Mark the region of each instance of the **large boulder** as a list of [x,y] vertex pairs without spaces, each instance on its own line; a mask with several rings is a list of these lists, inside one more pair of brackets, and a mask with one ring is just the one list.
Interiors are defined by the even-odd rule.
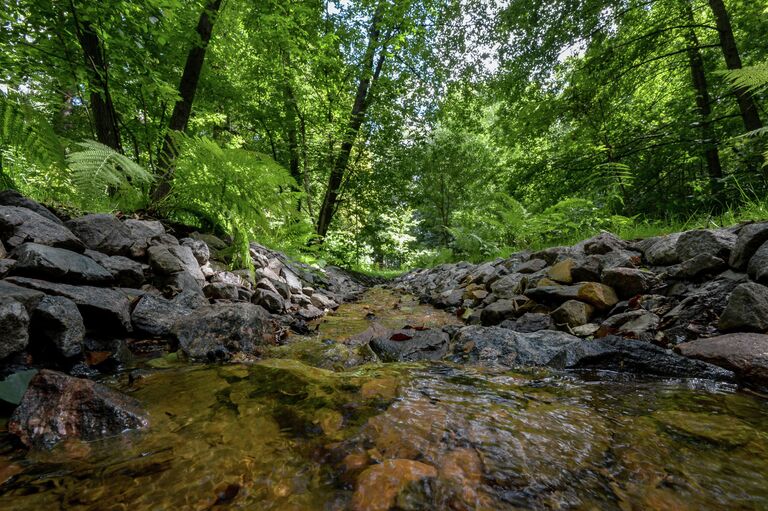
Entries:
[[179,240],[180,244],[189,248],[192,252],[199,265],[204,265],[210,260],[210,250],[207,244],[202,240],[190,238],[184,238]]
[[500,327],[524,333],[528,333],[537,332],[543,330],[553,330],[555,326],[550,315],[545,313],[526,313],[514,320],[506,320],[499,325]]
[[732,268],[742,271],[746,269],[751,258],[764,243],[768,242],[768,222],[745,225],[739,232],[736,242],[732,250],[729,262]]
[[264,288],[257,288],[252,297],[252,302],[263,307],[270,312],[279,314],[285,311],[285,301],[277,292]]
[[607,337],[602,339],[580,341],[578,344],[569,345],[563,355],[564,367],[571,369],[601,369],[671,377],[702,378],[729,381],[733,379],[732,372],[710,364],[681,356],[647,342],[617,337]]
[[257,353],[261,346],[273,343],[275,338],[275,327],[268,312],[261,307],[250,303],[236,303],[232,304],[220,304],[202,307],[196,310],[194,314],[177,321],[173,328],[173,332],[178,340],[181,352],[192,360],[201,361],[227,360],[236,353],[241,352],[248,354]]
[[541,331],[533,333],[522,333],[499,327],[468,326],[460,330],[453,339],[451,360],[460,363],[470,363],[484,365],[499,365],[508,367],[523,366],[547,366],[562,367],[563,348],[571,344],[583,342],[579,338],[562,332],[552,331]]
[[112,279],[112,274],[105,268],[89,257],[69,250],[33,243],[25,243],[16,249],[14,253],[17,262],[14,268],[14,273],[21,275],[46,278],[51,280],[74,283],[101,284],[109,283]]
[[445,331],[432,329],[426,330],[405,329],[389,332],[385,335],[370,340],[370,347],[382,361],[387,362],[419,361],[428,360],[440,360],[447,354],[450,337]]
[[501,299],[492,303],[484,308],[481,313],[481,320],[484,325],[489,326],[496,325],[508,319],[511,319],[521,314],[521,307],[529,300],[524,296],[520,295],[509,299]]
[[85,248],[83,242],[64,226],[28,209],[14,206],[0,206],[0,239],[9,249],[13,249],[27,242],[31,242],[82,252]]
[[138,401],[97,383],[88,380],[75,378],[55,371],[41,370],[32,380],[20,404],[13,413],[8,425],[9,432],[16,435],[25,445],[50,448],[58,442],[67,439],[76,439],[88,441],[119,434],[128,429],[146,429],[149,424],[148,416]]
[[169,338],[173,336],[173,327],[181,319],[192,314],[194,310],[208,304],[198,293],[186,292],[178,295],[171,300],[149,294],[144,295],[138,302],[132,311],[131,318],[134,329],[139,332],[153,336]]
[[553,321],[558,325],[572,327],[576,327],[584,325],[588,323],[595,309],[589,304],[575,300],[569,300],[553,311],[551,315]]
[[23,304],[29,315],[31,315],[42,299],[46,295],[42,292],[16,285],[6,280],[0,280],[0,296],[6,298],[11,298]]
[[671,275],[676,278],[689,279],[694,279],[709,276],[720,273],[728,267],[727,263],[721,258],[708,254],[700,254],[691,259],[684,261],[673,270],[671,271]]
[[110,255],[119,255],[130,256],[135,240],[130,231],[119,219],[110,214],[90,214],[67,222],[67,226],[84,242],[87,248]]
[[768,284],[768,241],[762,245],[760,247],[750,259],[747,268],[747,272],[751,279],[764,284]]
[[100,252],[90,250],[86,250],[85,254],[107,270],[112,276],[114,283],[120,286],[127,287],[140,287],[145,281],[145,270],[147,266],[137,262],[124,256],[109,256]]
[[643,249],[646,260],[652,265],[659,266],[666,266],[679,263],[681,259],[677,251],[677,244],[680,237],[680,233],[676,233],[656,238],[650,238],[643,244],[639,248]]
[[630,244],[613,234],[608,232],[603,232],[593,237],[578,244],[575,248],[579,248],[583,249],[584,253],[588,255],[602,255],[607,254],[610,252],[615,252],[630,251]]
[[29,338],[29,327],[30,319],[26,309],[21,303],[7,296],[0,296],[0,359],[3,359],[26,348]]
[[[52,355],[67,357],[72,357],[81,353],[85,332],[85,327],[83,319],[75,303],[65,297],[57,296],[45,296],[32,314],[32,340],[35,348],[46,358]],[[53,354],[48,350],[54,349]]]
[[737,333],[704,339],[700,339],[679,345],[674,349],[682,355],[717,365],[734,372],[738,378],[746,383],[751,384],[764,388],[768,387],[768,335],[752,333]]
[[730,231],[722,230],[709,230],[700,229],[681,233],[676,245],[676,250],[680,261],[685,261],[702,254],[718,257],[725,260],[729,259],[732,250],[736,243],[737,236]]
[[149,263],[153,271],[161,275],[173,275],[183,272],[187,273],[202,285],[205,281],[205,277],[201,271],[200,266],[191,249],[187,246],[175,245],[157,245],[149,247],[148,251]]
[[718,327],[723,331],[735,331],[733,330],[764,332],[768,330],[768,288],[760,284],[748,282],[740,285],[734,289],[729,298],[725,309],[720,317]]
[[5,206],[14,206],[28,209],[49,220],[58,224],[62,224],[61,220],[47,208],[39,203],[28,198],[15,191],[15,190],[8,189],[6,190],[0,191],[0,205]]
[[112,289],[87,286],[76,286],[20,277],[11,277],[6,280],[13,284],[42,292],[51,295],[63,296],[73,301],[78,307],[88,328],[110,333],[123,332],[128,332],[132,330],[130,318],[130,301],[126,294]]

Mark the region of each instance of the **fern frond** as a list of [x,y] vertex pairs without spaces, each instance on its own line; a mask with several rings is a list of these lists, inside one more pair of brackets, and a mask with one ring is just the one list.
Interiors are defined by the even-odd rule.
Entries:
[[140,200],[141,195],[146,195],[149,186],[153,180],[153,176],[143,167],[124,155],[96,141],[88,140],[77,144],[82,150],[71,152],[67,157],[71,175],[71,180],[86,206],[98,204],[105,200],[114,202],[116,206],[130,204],[131,207],[136,207],[135,201]]
[[725,72],[724,75],[734,88],[742,88],[754,92],[759,91],[768,87],[768,62],[764,62],[759,64]]
[[65,153],[63,146],[59,138],[55,133],[51,125],[43,116],[28,105],[19,102],[4,94],[0,94],[0,146],[17,149],[32,163],[41,167],[52,168],[61,171],[66,168]]

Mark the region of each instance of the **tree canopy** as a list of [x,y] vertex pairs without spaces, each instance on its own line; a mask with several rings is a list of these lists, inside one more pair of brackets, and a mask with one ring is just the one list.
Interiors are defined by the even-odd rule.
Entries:
[[765,160],[766,87],[768,83],[768,0],[278,0],[146,0],[101,2],[33,0],[6,0],[0,13],[0,179],[3,184],[60,207],[161,215],[175,221],[217,229],[245,243],[252,238],[328,262],[395,268],[462,258],[483,259],[517,248],[553,243],[601,229],[620,229],[704,217],[715,220],[764,201],[768,184]]

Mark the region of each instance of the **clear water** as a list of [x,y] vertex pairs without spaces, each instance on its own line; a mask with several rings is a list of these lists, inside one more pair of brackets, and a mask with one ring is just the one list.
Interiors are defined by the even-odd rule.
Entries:
[[[159,510],[194,509],[312,510],[436,509],[459,510],[576,509],[643,510],[768,509],[768,407],[762,398],[707,381],[638,378],[607,373],[558,374],[545,371],[500,372],[442,364],[386,364],[333,371],[308,365],[325,350],[345,345],[317,342],[322,338],[344,339],[365,330],[373,320],[392,326],[437,326],[455,321],[450,315],[376,289],[359,304],[348,304],[320,324],[316,340],[296,339],[289,347],[275,350],[276,357],[248,365],[184,366],[167,359],[153,362],[143,377],[130,384],[124,374],[108,382],[140,400],[151,414],[151,430],[92,443],[66,442],[50,452],[19,450],[5,437],[0,446],[0,510]],[[316,350],[309,356],[299,356],[307,345]]]

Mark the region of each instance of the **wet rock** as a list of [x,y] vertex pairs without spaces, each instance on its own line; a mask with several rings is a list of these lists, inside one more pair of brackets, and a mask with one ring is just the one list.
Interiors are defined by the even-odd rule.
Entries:
[[748,263],[747,272],[752,279],[763,284],[768,284],[768,242],[766,242],[757,250]]
[[67,222],[67,227],[81,239],[89,249],[104,253],[108,255],[119,255],[130,256],[135,240],[129,228],[113,215],[109,214],[90,214]]
[[234,353],[241,352],[249,354],[257,352],[261,345],[274,343],[275,329],[268,312],[261,307],[250,303],[236,303],[232,304],[220,304],[198,308],[194,314],[177,321],[172,330],[178,340],[181,351],[192,360],[203,361],[228,360]]
[[650,272],[631,268],[616,267],[604,270],[602,276],[602,282],[606,285],[614,289],[619,298],[624,299],[630,298],[647,292],[658,283],[656,275]]
[[577,327],[588,323],[594,311],[593,307],[586,303],[574,300],[569,300],[552,312],[551,316],[556,325],[566,325],[570,327]]
[[667,428],[672,430],[676,433],[732,448],[742,446],[750,442],[756,435],[756,431],[747,424],[735,417],[713,417],[709,414],[671,410],[660,410],[653,413],[653,418]]
[[685,261],[702,254],[718,257],[725,260],[729,259],[731,251],[735,245],[737,237],[731,232],[723,230],[694,230],[681,233],[676,245],[676,250],[679,257],[680,261]]
[[760,284],[750,282],[741,284],[735,288],[728,299],[727,305],[718,323],[719,328],[724,331],[730,331],[737,330],[765,332],[768,328],[768,288]]
[[226,300],[237,301],[239,298],[239,290],[238,286],[232,284],[220,282],[215,282],[207,284],[203,289],[203,292],[206,297],[213,300]]
[[513,318],[519,315],[522,307],[529,299],[521,295],[508,299],[501,299],[485,307],[481,313],[481,320],[483,325],[489,326],[496,325],[507,319]]
[[91,258],[69,250],[33,243],[25,243],[16,249],[14,253],[17,262],[13,272],[22,275],[47,278],[53,280],[74,283],[104,284],[112,281],[112,274]]
[[546,286],[530,289],[525,292],[526,296],[538,302],[549,303],[561,303],[568,300],[577,300],[586,302],[593,306],[599,310],[605,310],[615,305],[619,301],[613,289],[603,284],[592,282],[588,282],[569,286]]
[[694,279],[701,276],[713,275],[719,273],[727,268],[727,264],[722,258],[707,254],[701,254],[693,258],[682,262],[672,273],[673,277],[687,279]]
[[30,210],[51,221],[58,224],[62,224],[61,220],[47,208],[41,204],[26,197],[25,197],[14,190],[9,189],[0,191],[0,205],[5,206],[11,206],[24,208]]
[[258,288],[252,296],[252,302],[263,307],[270,312],[278,314],[283,312],[285,309],[285,303],[282,297],[277,293],[268,289]]
[[554,329],[554,324],[550,315],[545,313],[526,313],[516,320],[506,320],[499,325],[501,328],[505,328],[519,332],[528,333],[537,332],[543,330],[550,330]]
[[0,238],[8,249],[13,249],[27,242],[31,242],[82,252],[85,248],[83,242],[79,239],[68,229],[59,223],[48,219],[29,209],[11,206],[0,206]]
[[544,366],[563,367],[563,348],[571,344],[583,342],[579,338],[562,332],[552,331],[542,331],[534,333],[522,333],[498,327],[489,327],[472,326],[461,329],[452,341],[452,352],[450,359],[459,363],[475,363],[483,365],[501,365],[509,367],[520,366]]
[[0,296],[0,359],[3,359],[26,348],[29,338],[29,327],[30,319],[26,309],[21,303],[12,298],[5,296]]
[[352,497],[351,506],[352,511],[388,511],[395,505],[398,495],[410,484],[426,479],[435,478],[438,471],[432,466],[416,461],[405,459],[389,459],[378,465],[374,465],[362,472],[358,478],[355,492]]
[[[208,304],[189,300],[190,292],[180,294],[171,300],[149,294],[143,296],[136,305],[131,315],[131,320],[135,330],[155,337],[171,337],[173,333],[173,327],[180,319],[193,313],[195,309]],[[200,297],[195,293],[190,293],[196,297]]]
[[746,270],[748,264],[750,260],[760,247],[768,241],[768,222],[746,225],[739,231],[736,242],[732,250],[729,262],[731,267],[737,270]]
[[12,277],[6,280],[14,284],[51,295],[63,296],[73,301],[78,307],[88,328],[101,331],[129,332],[132,330],[130,318],[130,302],[126,295],[116,290],[89,286],[77,286],[56,283],[21,277]]
[[179,241],[181,246],[189,247],[192,253],[200,266],[204,265],[210,260],[210,251],[208,245],[203,241],[190,238],[184,238]]
[[41,340],[41,345],[35,347],[46,357],[52,355],[48,350],[53,347],[55,354],[68,358],[82,353],[82,345],[85,334],[85,327],[83,319],[75,303],[65,297],[57,296],[45,296],[32,314],[32,337],[35,344]]
[[339,305],[333,300],[323,294],[315,292],[316,293],[311,294],[310,299],[311,303],[316,307],[322,310],[327,310],[336,309]]
[[44,293],[16,285],[6,280],[2,280],[0,283],[0,297],[11,298],[23,304],[29,315],[31,315],[42,299],[45,295]]
[[577,344],[570,345],[563,355],[564,367],[572,369],[601,369],[671,377],[694,377],[728,381],[733,380],[733,373],[720,367],[681,356],[647,342],[611,336],[595,340],[582,340]]
[[677,251],[677,244],[680,237],[680,233],[676,233],[665,236],[649,239],[644,252],[645,258],[651,265],[662,266],[674,265],[682,261]]
[[768,335],[752,333],[736,333],[710,338],[696,340],[676,346],[674,350],[682,355],[717,365],[733,372],[743,382],[763,388],[768,387]]
[[448,334],[440,330],[433,329],[420,331],[412,329],[392,331],[390,335],[375,338],[370,341],[370,347],[383,362],[419,361],[426,360],[440,360],[446,355],[450,338]]
[[149,424],[148,416],[136,400],[97,383],[88,380],[75,378],[51,370],[41,370],[31,381],[21,403],[13,413],[8,426],[9,432],[17,436],[25,445],[50,448],[58,442],[65,439],[94,440],[105,437],[117,435],[128,429],[146,429]]
[[140,287],[145,281],[145,273],[148,267],[124,256],[109,256],[105,254],[91,250],[86,250],[85,254],[107,270],[111,274],[115,284],[124,287]]

